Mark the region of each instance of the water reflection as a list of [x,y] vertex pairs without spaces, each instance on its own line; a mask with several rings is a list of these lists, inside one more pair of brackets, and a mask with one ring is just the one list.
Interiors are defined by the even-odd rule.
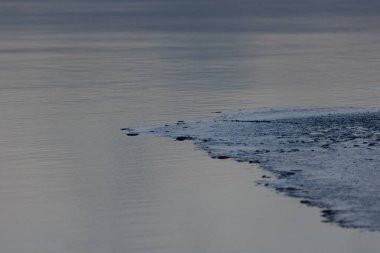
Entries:
[[89,32],[129,31],[194,32],[274,32],[278,33],[299,32],[353,31],[378,30],[378,15],[380,7],[378,1],[368,0],[363,1],[347,0],[313,1],[290,0],[286,1],[275,0],[263,1],[259,0],[249,1],[209,0],[205,1],[167,0],[154,1],[148,0],[131,1],[115,0],[105,2],[100,0],[90,1],[86,0],[76,1],[50,1],[44,0],[18,1],[4,0],[0,12],[0,29],[8,32],[21,30],[25,32],[48,31],[53,33],[72,32],[78,33]]

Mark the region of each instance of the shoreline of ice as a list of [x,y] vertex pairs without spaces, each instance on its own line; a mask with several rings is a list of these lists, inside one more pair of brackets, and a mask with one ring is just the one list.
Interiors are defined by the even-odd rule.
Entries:
[[380,231],[380,197],[377,193],[380,188],[380,108],[264,108],[266,109],[244,110],[224,114],[212,119],[190,122],[179,121],[173,124],[133,129],[125,129],[128,135],[136,135],[140,134],[170,137],[179,141],[192,140],[198,148],[207,152],[213,158],[225,159],[229,158],[242,162],[256,163],[266,170],[276,175],[276,180],[263,179],[260,183],[293,197],[302,198],[301,203],[322,208],[322,215],[326,222],[333,222],[343,227],[364,229],[374,231]]

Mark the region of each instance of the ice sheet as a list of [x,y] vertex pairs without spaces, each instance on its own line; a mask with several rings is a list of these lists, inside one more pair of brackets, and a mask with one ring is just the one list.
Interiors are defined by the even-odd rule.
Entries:
[[184,122],[180,121],[172,124],[134,129],[124,129],[128,135],[136,135],[140,134],[171,137],[179,141],[192,140],[197,147],[207,152],[214,158],[225,159],[229,158],[242,162],[256,163],[266,170],[271,172],[275,175],[274,179],[264,178],[258,183],[274,189],[293,197],[301,198],[301,203],[322,208],[322,215],[325,222],[333,222],[343,227],[358,228],[376,231],[380,231],[380,197],[378,193],[380,189],[380,108],[266,108],[251,110],[242,110],[238,112],[223,114],[216,118],[190,122]]

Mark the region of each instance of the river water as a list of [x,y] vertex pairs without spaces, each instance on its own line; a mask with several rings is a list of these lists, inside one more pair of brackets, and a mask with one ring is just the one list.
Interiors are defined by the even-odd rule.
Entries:
[[0,22],[0,247],[2,252],[71,252],[75,253],[128,252],[166,252],[376,252],[380,245],[378,233],[346,230],[322,223],[317,209],[301,206],[298,202],[255,185],[254,181],[264,173],[251,165],[211,159],[188,143],[152,137],[126,137],[119,128],[150,125],[215,116],[216,111],[232,111],[245,108],[295,106],[378,106],[380,91],[379,60],[380,56],[379,5],[373,1],[321,1],[316,4],[311,1],[202,1],[65,1],[9,1],[1,2]]

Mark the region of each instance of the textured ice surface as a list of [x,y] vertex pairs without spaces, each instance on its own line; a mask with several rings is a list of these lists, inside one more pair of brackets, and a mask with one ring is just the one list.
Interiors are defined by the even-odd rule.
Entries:
[[327,222],[334,222],[344,227],[361,228],[380,231],[380,122],[380,108],[283,108],[277,109],[243,110],[238,112],[224,114],[213,119],[191,122],[180,122],[159,126],[134,129],[127,129],[129,135],[144,134],[172,137],[180,141],[185,140],[192,140],[197,147],[209,153],[211,157],[223,159],[229,158],[244,162],[258,163],[265,169],[277,175],[275,180],[264,179],[259,182],[286,194],[295,197],[302,198],[302,203],[323,208],[322,215]]

